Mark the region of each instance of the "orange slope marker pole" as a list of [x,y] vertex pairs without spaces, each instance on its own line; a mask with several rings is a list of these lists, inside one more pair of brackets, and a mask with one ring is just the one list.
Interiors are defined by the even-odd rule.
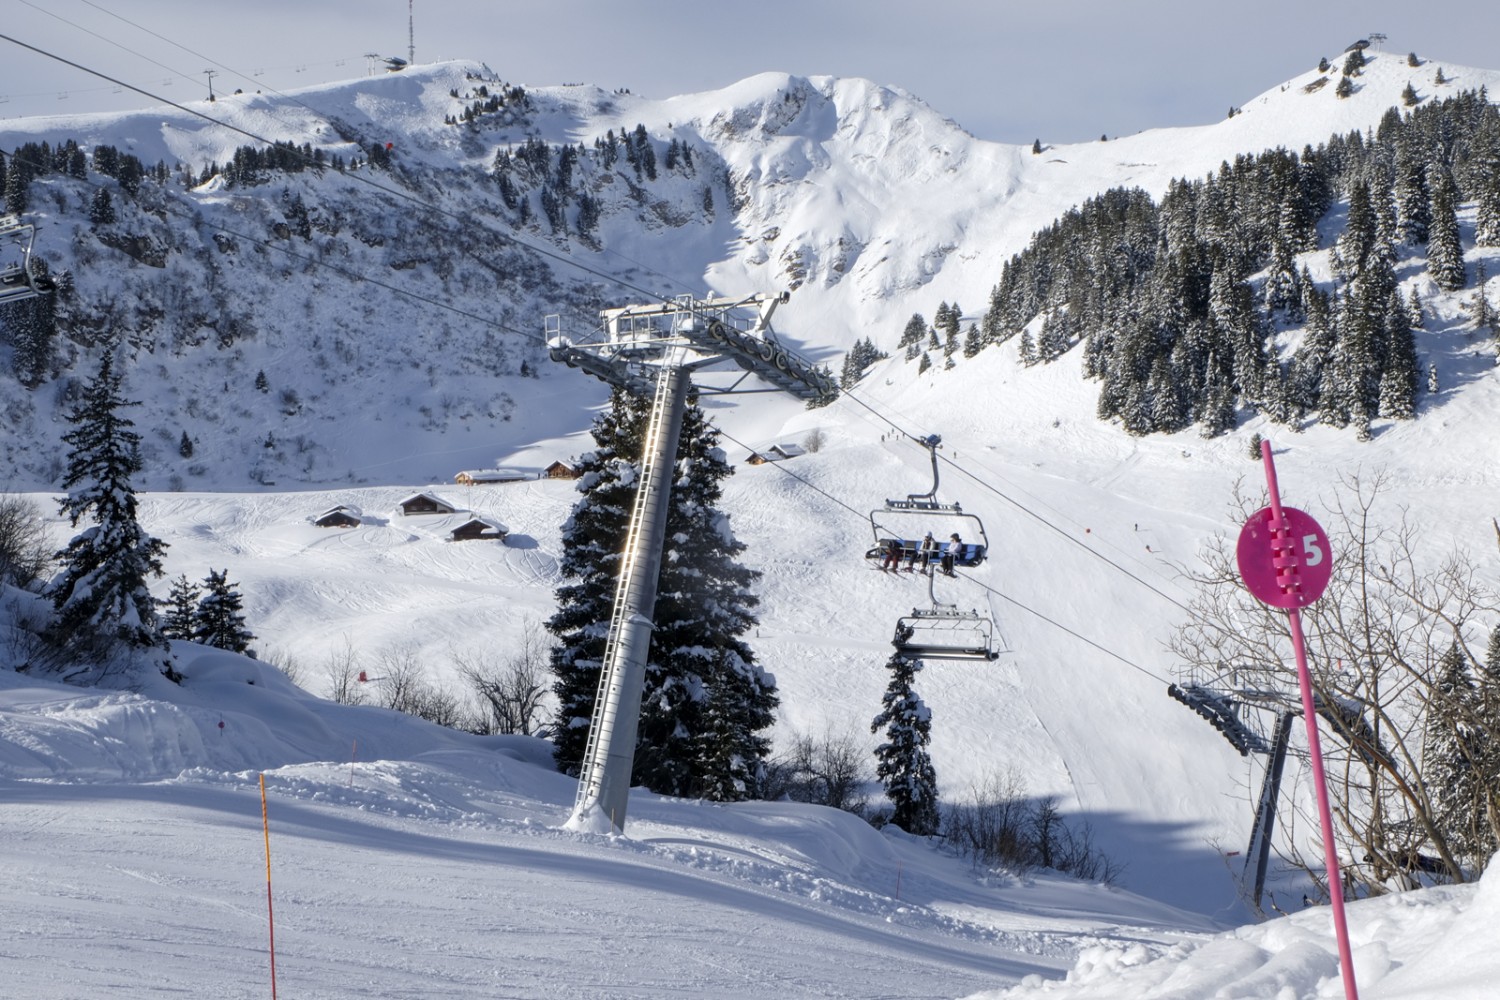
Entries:
[[276,1000],[277,992],[276,983],[274,934],[274,920],[272,904],[271,870],[268,815],[264,775],[262,771],[259,779],[262,809],[266,859],[266,885],[268,916],[270,961],[271,993],[272,1000]]

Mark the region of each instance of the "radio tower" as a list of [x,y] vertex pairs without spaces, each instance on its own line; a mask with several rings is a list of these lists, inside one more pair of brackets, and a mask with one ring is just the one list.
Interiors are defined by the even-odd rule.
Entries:
[[414,50],[414,31],[413,8],[414,0],[408,0],[409,16],[409,38],[408,65],[414,65],[415,61]]

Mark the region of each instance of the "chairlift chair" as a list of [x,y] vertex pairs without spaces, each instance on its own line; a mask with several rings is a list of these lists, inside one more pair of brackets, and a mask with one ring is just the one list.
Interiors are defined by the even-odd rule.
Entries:
[[930,608],[914,608],[911,614],[898,620],[892,642],[899,656],[915,659],[933,659],[993,662],[1006,650],[996,646],[994,621],[975,610],[961,611],[954,605],[938,603],[933,590],[933,580],[929,579]]
[[939,480],[936,450],[942,440],[936,434],[916,440],[929,451],[933,480],[928,493],[910,494],[905,499],[887,499],[883,508],[871,512],[870,519],[875,545],[864,554],[867,560],[880,561],[892,539],[900,543],[902,563],[914,564],[919,553],[921,539],[930,532],[938,544],[937,550],[928,556],[928,565],[939,562],[951,535],[959,534],[963,549],[954,559],[955,566],[974,567],[980,565],[987,555],[988,544],[982,520],[975,515],[964,512],[958,502],[944,503],[936,498]]
[[8,303],[51,293],[55,286],[51,279],[40,273],[31,255],[35,232],[34,226],[13,216],[2,216],[0,220],[0,246],[19,246],[21,258],[0,264],[0,303]]

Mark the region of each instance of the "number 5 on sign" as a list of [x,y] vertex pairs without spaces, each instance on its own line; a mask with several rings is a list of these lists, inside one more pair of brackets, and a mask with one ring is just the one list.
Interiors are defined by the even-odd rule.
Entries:
[[1283,523],[1277,526],[1272,508],[1266,507],[1251,515],[1241,532],[1237,547],[1238,567],[1248,589],[1259,600],[1274,607],[1285,609],[1301,608],[1317,600],[1327,587],[1332,572],[1328,536],[1312,517],[1301,510],[1282,506]]

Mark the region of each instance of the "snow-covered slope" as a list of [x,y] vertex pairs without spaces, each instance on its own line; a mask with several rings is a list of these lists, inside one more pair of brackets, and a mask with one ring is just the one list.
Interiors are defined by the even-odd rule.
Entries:
[[[1465,544],[1490,574],[1500,402],[1491,356],[1457,324],[1458,298],[1427,298],[1436,318],[1421,347],[1439,362],[1445,387],[1411,424],[1377,424],[1373,442],[1319,426],[1295,437],[1256,420],[1213,442],[1192,434],[1136,439],[1094,419],[1095,386],[1080,379],[1078,359],[1022,370],[1008,345],[948,372],[882,362],[850,397],[819,411],[761,397],[710,403],[730,454],[819,431],[822,447],[785,465],[740,466],[723,503],[761,578],[762,624],[751,642],[783,692],[777,736],[869,731],[895,619],[929,599],[919,581],[874,574],[857,558],[871,542],[867,510],[929,484],[925,454],[901,435],[941,432],[946,456],[941,493],[983,518],[995,556],[969,580],[939,584],[938,598],[992,614],[1013,651],[995,665],[931,664],[919,683],[934,716],[934,761],[949,800],[1013,767],[1034,795],[1054,795],[1127,868],[1124,897],[1102,892],[1064,908],[1115,923],[1185,927],[1156,906],[1180,906],[1223,923],[1245,915],[1233,885],[1260,770],[1163,693],[1174,664],[1164,645],[1188,595],[1180,577],[1210,533],[1235,530],[1227,508],[1236,479],[1258,482],[1245,442],[1256,430],[1273,438],[1287,502],[1322,514],[1347,474],[1383,470],[1390,485],[1379,516],[1413,510],[1432,561]],[[617,292],[522,253],[502,280],[461,253],[407,256],[439,231],[447,248],[494,249],[450,219],[415,218],[339,178],[280,182],[345,222],[312,244],[346,267],[508,322],[510,335],[327,271],[245,244],[232,264],[213,234],[280,220],[272,202],[210,187],[192,194],[208,222],[184,231],[164,276],[91,245],[75,191],[42,240],[50,261],[75,268],[89,301],[133,308],[140,285],[201,274],[205,255],[237,275],[224,299],[258,323],[227,348],[174,344],[170,328],[135,353],[128,389],[146,404],[134,416],[152,444],[141,514],[148,528],[169,542],[168,575],[228,567],[262,647],[299,661],[307,688],[327,690],[323,666],[348,641],[367,664],[404,647],[451,684],[456,652],[510,650],[551,608],[561,525],[573,497],[568,483],[536,482],[458,490],[441,483],[459,468],[546,464],[589,446],[581,434],[603,391],[572,370],[520,377],[520,362],[542,363],[522,331],[554,308],[576,319]],[[688,136],[699,151],[698,175],[671,177],[638,207],[623,193],[601,225],[605,253],[571,242],[564,248],[639,285],[758,291],[802,281],[777,321],[813,356],[830,359],[865,335],[889,348],[907,316],[947,300],[979,307],[1005,258],[1067,206],[1122,182],[1159,192],[1173,176],[1199,176],[1235,153],[1321,141],[1331,132],[1373,126],[1407,83],[1405,62],[1378,55],[1347,101],[1299,77],[1217,124],[1043,150],[979,143],[906,95],[859,81],[758,76],[724,92],[653,102],[581,87],[534,93],[533,129],[577,141],[642,121],[655,137]],[[295,699],[218,730],[214,713],[234,713],[236,681],[185,708],[48,689],[6,696],[5,788],[35,798],[6,843],[46,824],[84,824],[78,801],[52,787],[72,774],[107,776],[124,826],[149,823],[180,784],[193,788],[165,814],[199,819],[192,851],[224,824],[253,839],[255,817],[224,820],[215,809],[254,807],[245,771],[282,767],[305,837],[306,862],[333,902],[311,906],[324,921],[340,906],[390,915],[401,894],[342,892],[341,837],[380,853],[408,898],[424,883],[413,854],[451,861],[434,895],[452,896],[477,875],[464,859],[509,851],[513,829],[574,854],[554,881],[526,883],[520,869],[546,859],[519,854],[516,927],[560,933],[556,948],[528,939],[526,969],[582,950],[555,912],[602,919],[613,935],[651,908],[670,914],[664,941],[697,940],[701,923],[729,928],[708,940],[754,941],[760,925],[791,939],[822,918],[752,903],[674,881],[645,907],[660,870],[612,874],[607,913],[574,904],[567,887],[596,880],[632,844],[578,845],[550,832],[572,794],[561,778],[488,760],[436,775],[391,765],[378,795],[344,797],[346,754],[411,762],[427,739],[386,714],[367,730]],[[462,64],[299,95],[397,146],[401,163],[481,165],[524,132],[501,121],[471,141],[441,122],[450,88],[474,86]],[[750,814],[758,853],[790,837],[915,868],[929,847],[875,842],[844,819],[782,806],[725,810],[642,799],[639,840],[674,843],[671,864],[696,865],[700,840],[731,870]],[[815,937],[795,962],[860,968],[876,954],[935,955],[960,971],[939,988],[951,996],[1031,973],[1055,977],[1080,940],[1037,958],[993,958],[986,935],[930,903],[921,920],[951,928],[917,946],[839,922],[852,951]],[[1315,912],[1222,946],[1166,952],[1201,984],[1227,949],[1246,996],[1274,981],[1313,997],[1330,968]],[[1404,981],[1434,971],[1407,942],[1459,927],[1484,908],[1464,891],[1367,906],[1367,967],[1392,997],[1423,995]],[[0,147],[34,137],[136,140],[142,156],[224,155],[243,141],[170,113],[10,125]],[[6,385],[13,486],[46,489],[65,380],[28,392]],[[377,945],[436,941],[453,912],[435,906],[409,934],[376,917],[351,918],[336,941],[304,928],[324,967],[389,969]],[[1036,931],[1037,885],[1012,896],[962,881],[949,858],[932,892],[1003,935]],[[399,514],[397,500],[432,484],[461,507],[496,516],[513,530],[508,544],[448,542],[435,522]],[[42,887],[63,879],[64,860],[27,881],[30,921],[111,920],[140,868],[110,878],[110,896],[72,889],[73,912]],[[617,995],[647,995],[769,974],[750,943],[726,973],[660,957],[673,977],[627,980]],[[454,170],[413,182],[482,220],[498,196]],[[1159,951],[1147,943],[1091,956],[1075,977],[1080,997]],[[880,986],[808,974],[777,991],[875,996]],[[873,876],[820,857],[809,878],[874,893]],[[149,885],[195,884],[210,877],[211,858],[146,871]],[[360,529],[315,529],[306,519],[340,502],[366,513]],[[610,993],[553,977],[514,990],[521,995]],[[285,102],[243,100],[264,130],[285,124]],[[503,804],[443,806],[453,781],[477,797],[517,792]],[[58,716],[107,713],[120,730],[69,730]],[[1444,66],[1451,88],[1489,84],[1497,74]],[[1174,974],[1158,964],[1128,980],[1141,997]],[[239,890],[223,919],[248,923],[253,888]],[[716,212],[674,220],[708,185]],[[76,851],[102,851],[114,828],[101,822]],[[775,882],[796,866],[781,856],[753,877]],[[473,744],[443,735],[432,752],[463,756]],[[31,974],[41,979],[58,955],[37,944]],[[922,971],[900,989],[926,996],[938,990]],[[197,446],[190,461],[175,452],[184,428]],[[242,723],[257,738],[226,745]],[[306,138],[305,122],[271,137]],[[164,911],[173,893],[149,890]],[[91,368],[80,345],[75,376]]]
[[[55,344],[53,378],[29,392],[0,376],[0,397],[15,433],[0,443],[17,487],[46,488],[56,481],[56,422],[95,342],[124,335],[130,345],[128,390],[147,403],[135,418],[147,437],[145,484],[184,489],[408,483],[502,462],[544,465],[567,451],[603,390],[576,372],[554,371],[540,350],[544,314],[561,313],[568,330],[587,330],[598,307],[660,294],[796,290],[777,323],[811,358],[837,366],[843,351],[864,336],[889,349],[907,317],[955,301],[977,317],[1006,259],[1068,208],[1107,188],[1129,184],[1159,195],[1174,177],[1200,177],[1240,154],[1321,142],[1335,133],[1372,128],[1415,74],[1424,100],[1496,83],[1496,72],[1447,66],[1440,86],[1432,62],[1414,70],[1394,55],[1375,54],[1347,100],[1334,96],[1336,76],[1310,72],[1246,103],[1241,113],[1217,123],[1042,150],[978,141],[909,94],[860,80],[763,74],[720,91],[655,101],[583,86],[536,89],[462,126],[444,123],[481,99],[512,88],[480,63],[448,63],[279,96],[242,94],[174,109],[5,122],[0,150],[31,142],[109,144],[173,171],[174,180],[131,199],[95,171],[84,181],[50,175],[33,183],[31,215],[41,226],[38,253],[73,278],[77,294],[63,310],[73,339]],[[508,208],[489,173],[498,154],[519,156],[527,140],[591,145],[609,131],[621,136],[642,124],[659,159],[676,140],[695,155],[652,181],[580,155],[573,182],[597,198],[602,216],[592,235],[581,234],[574,203],[565,235],[542,221],[542,178],[517,168],[530,219]],[[264,172],[262,184],[180,186],[179,166],[193,174],[275,140],[353,161],[389,144],[395,170]],[[89,203],[100,188],[114,192],[117,222],[91,225]],[[798,404],[758,400],[754,409],[786,419]],[[193,457],[176,454],[184,432],[196,445]],[[267,393],[251,391],[260,371],[270,379]]]
[[[1341,995],[1326,910],[1217,934],[1201,918],[1122,892],[1051,877],[976,870],[930,842],[872,829],[847,813],[792,803],[701,804],[636,794],[629,839],[562,833],[573,787],[549,768],[545,744],[521,737],[467,737],[380,709],[340,707],[306,697],[269,668],[230,654],[182,647],[186,684],[153,683],[141,692],[82,691],[0,672],[0,883],[12,929],[4,949],[7,995],[42,1000],[92,996],[216,995],[312,997],[812,997],[1139,998],[1227,996],[1323,997]],[[1349,908],[1361,994],[1370,998],[1484,998],[1497,969],[1490,941],[1496,903],[1493,877],[1481,884],[1359,902]]]

